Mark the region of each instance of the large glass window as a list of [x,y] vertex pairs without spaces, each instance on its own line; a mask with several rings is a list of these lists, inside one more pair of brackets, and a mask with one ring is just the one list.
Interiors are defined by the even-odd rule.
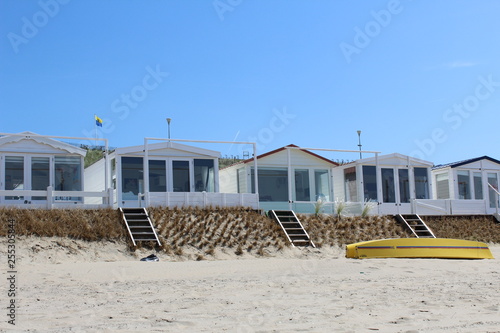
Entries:
[[[31,157],[31,190],[41,190],[46,191],[50,183],[50,161],[49,157]],[[42,196],[34,196],[31,200],[46,200],[46,197]]]
[[[275,168],[267,168],[263,169],[259,168],[258,175],[259,197],[259,201],[283,201],[288,202],[288,174],[287,169]],[[254,170],[252,167],[252,174],[251,178],[252,184],[252,193],[255,193],[254,178]]]
[[81,158],[77,156],[55,156],[55,190],[60,191],[82,191],[81,174]]
[[[25,182],[24,177],[24,157],[20,156],[5,156],[5,190],[23,190]],[[22,200],[25,198],[21,196],[6,196],[6,200]]]
[[167,192],[166,175],[166,162],[163,160],[149,160],[149,188],[150,192]]
[[356,180],[356,168],[354,167],[350,167],[352,168],[348,168],[344,169],[345,198],[347,200],[345,201],[356,202],[358,201],[357,187]]
[[479,172],[474,172],[473,176],[474,188],[474,198],[477,200],[482,200],[483,198],[483,193],[482,174]]
[[138,200],[138,193],[143,193],[143,157],[121,157],[122,196],[122,200]]
[[297,169],[296,171],[295,169],[295,200],[298,201],[310,201],[310,197],[309,174],[309,170],[306,169],[302,170]]
[[409,178],[409,174],[408,169],[399,169],[398,172],[399,184],[399,188],[400,202],[403,203],[409,203],[410,201],[410,193]]
[[391,168],[381,168],[382,182],[383,202],[390,203],[394,203],[395,201],[395,189],[394,174],[394,170]]
[[465,170],[458,170],[457,173],[458,189],[459,199],[471,199],[469,171]]
[[[492,186],[498,191],[498,189],[499,191],[497,174],[495,173],[488,173],[488,183]],[[488,186],[489,190],[489,199],[491,209],[496,207],[496,201],[498,200],[496,192]]]
[[414,173],[415,189],[416,199],[429,199],[429,187],[428,170],[429,169],[425,168],[416,167],[415,169],[414,167]]
[[214,160],[210,159],[194,159],[194,172],[195,192],[215,192],[215,175]]
[[173,192],[190,192],[190,178],[189,165],[189,161],[172,161],[173,171]]
[[367,201],[378,201],[377,190],[376,167],[374,166],[368,166],[364,165],[362,168],[363,172],[363,180],[364,200]]
[[440,174],[436,174],[436,190],[437,199],[449,199],[450,197],[449,187],[448,178],[448,173],[442,173]]
[[[55,156],[55,169],[54,167],[55,174],[55,191],[81,191],[82,189],[81,173],[82,167],[82,159],[78,156]],[[79,197],[62,197],[60,196],[55,198],[57,200],[68,200],[75,201],[82,199]]]
[[328,170],[315,170],[314,174],[315,178],[315,200],[322,199],[320,200],[327,201],[331,201],[330,198],[330,186]]

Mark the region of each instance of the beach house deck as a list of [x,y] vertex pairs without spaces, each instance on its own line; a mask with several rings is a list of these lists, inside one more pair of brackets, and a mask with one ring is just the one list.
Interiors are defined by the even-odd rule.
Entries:
[[23,132],[15,134],[2,133],[0,139],[0,206],[27,208],[82,207],[86,197],[97,197],[98,206],[107,206],[109,193],[105,191],[95,192],[84,191],[84,158],[86,150],[53,138],[60,138],[73,139],[69,137],[59,137],[39,135],[31,132]]
[[360,159],[348,164],[333,168],[333,175],[335,182],[335,195],[338,201],[343,202],[346,207],[346,213],[360,214],[366,205],[369,205],[369,214],[388,215],[412,213],[414,200],[431,200],[431,185],[430,178],[432,163],[397,153]]
[[419,211],[424,211],[429,214],[437,215],[446,214],[490,214],[497,213],[498,209],[498,185],[500,174],[500,161],[487,156],[480,157],[436,166],[432,168],[432,176],[434,180],[432,188],[433,195],[436,200],[429,205],[419,207]]
[[[331,169],[339,164],[307,150],[301,149],[295,145],[289,145],[257,156],[258,164],[257,170],[259,203],[260,208],[264,210],[293,210],[300,213],[313,213],[316,202],[320,198],[324,203],[323,208],[325,212],[332,212],[333,185]],[[248,159],[223,169],[220,172],[220,181],[221,191],[242,194],[255,192],[254,159]]]
[[[110,154],[109,159],[111,164],[109,177],[112,181],[114,202],[114,207],[185,206],[244,206],[258,209],[257,195],[253,194],[222,193],[219,189],[219,172],[218,164],[219,152],[170,141],[151,143],[146,139],[144,145],[118,148]],[[101,160],[86,169],[86,186],[95,190],[103,190],[104,166],[105,161]]]

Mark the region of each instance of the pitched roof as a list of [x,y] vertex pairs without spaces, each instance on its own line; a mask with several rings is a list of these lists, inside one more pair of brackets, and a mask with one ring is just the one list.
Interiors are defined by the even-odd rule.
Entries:
[[[148,151],[163,150],[170,149],[187,152],[199,155],[203,155],[213,157],[220,157],[220,152],[192,146],[178,143],[170,141],[162,141],[164,142],[152,143],[148,143]],[[135,145],[137,146],[122,147],[115,150],[116,154],[121,155],[133,153],[138,153],[143,154],[144,150],[144,145]]]
[[28,131],[12,134],[8,134],[0,137],[0,146],[23,141],[24,140],[31,140],[35,142],[49,146],[55,149],[63,150],[69,153],[85,156],[86,150],[71,144],[63,142],[53,139],[49,136],[39,135],[35,133]]
[[454,168],[464,165],[476,162],[482,160],[488,160],[492,162],[500,165],[500,161],[495,159],[488,156],[483,156],[475,158],[445,164],[437,165],[432,168],[433,170],[438,169],[449,167]]
[[[324,157],[307,150],[303,149],[302,148],[301,150],[299,146],[293,144],[289,144],[289,145],[270,151],[257,156],[257,160],[277,153],[283,151],[287,149],[287,147],[299,148],[298,150],[302,151],[331,164],[334,166],[338,166],[339,164],[335,162]],[[248,159],[247,159],[228,166],[224,168],[223,169],[231,167],[235,165],[242,164],[250,163],[254,161],[253,157]]]
[[426,164],[427,165],[432,165],[432,162],[416,158],[411,156],[405,155],[398,153],[390,153],[392,154],[379,155],[376,157],[374,156],[356,160],[350,163],[355,163],[359,164],[366,163],[374,163],[378,159],[379,161],[384,160],[396,159],[405,160],[409,160],[414,163]]

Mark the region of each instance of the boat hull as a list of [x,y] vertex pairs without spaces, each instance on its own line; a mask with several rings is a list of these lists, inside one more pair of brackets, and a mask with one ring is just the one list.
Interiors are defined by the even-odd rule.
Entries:
[[435,238],[402,238],[398,239],[389,239],[369,241],[346,245],[346,258],[444,258],[467,259],[495,259],[487,245],[482,242],[455,239]]

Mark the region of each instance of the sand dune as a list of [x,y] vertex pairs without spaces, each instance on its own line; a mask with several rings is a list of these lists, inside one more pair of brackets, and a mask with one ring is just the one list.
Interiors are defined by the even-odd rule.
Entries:
[[[500,332],[499,290],[500,267],[499,260],[382,259],[345,259],[343,248],[301,249],[286,249],[263,259],[216,251],[214,260],[173,262],[159,254],[160,262],[139,262],[139,258],[150,253],[145,251],[130,255],[122,244],[116,243],[93,244],[61,239],[28,239],[19,240],[18,285],[16,326],[9,325],[5,319],[0,324],[1,331],[60,332],[90,332],[94,331],[123,332],[151,331],[162,332],[381,332]],[[500,257],[500,247],[496,245],[490,247],[496,259]],[[1,283],[0,291],[5,296],[6,283]],[[6,281],[3,268],[1,281]]]

